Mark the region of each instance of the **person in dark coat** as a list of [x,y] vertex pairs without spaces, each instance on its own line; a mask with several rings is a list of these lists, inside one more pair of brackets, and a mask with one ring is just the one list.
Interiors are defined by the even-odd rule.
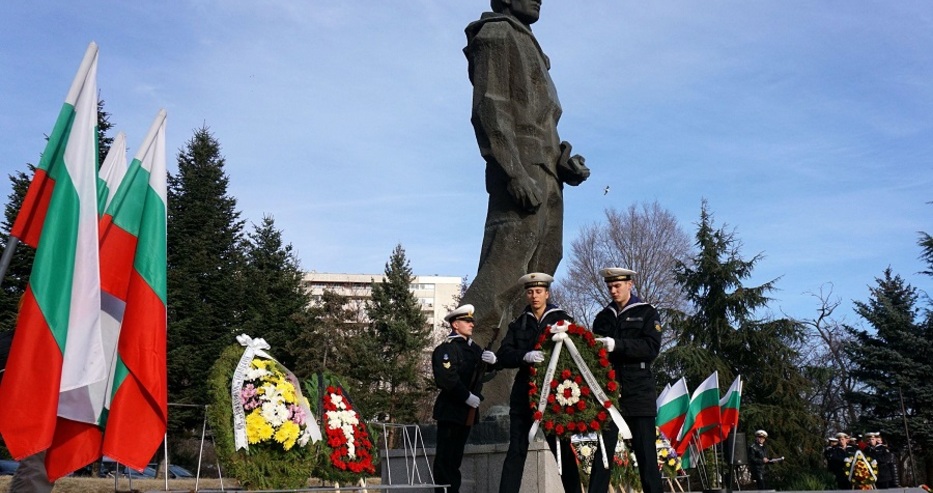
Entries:
[[[510,324],[497,354],[500,368],[518,368],[510,395],[510,409],[509,446],[503,465],[499,493],[517,493],[521,488],[523,472],[529,446],[529,434],[534,419],[529,396],[530,366],[544,363],[544,353],[534,349],[536,341],[545,328],[560,321],[574,322],[570,316],[555,305],[549,303],[549,287],[553,280],[552,276],[542,273],[530,273],[520,278],[519,282],[524,288],[528,305],[520,316]],[[547,441],[552,452],[561,456],[561,480],[565,493],[580,493],[582,489],[576,458],[568,439],[558,440],[552,435],[547,435]]]
[[[434,464],[435,483],[441,485],[449,484],[448,492],[458,493],[461,483],[460,468],[466,443],[470,432],[478,417],[477,409],[481,401],[480,389],[482,374],[496,362],[496,354],[482,348],[472,340],[474,324],[474,306],[466,304],[448,313],[445,319],[453,328],[447,339],[435,348],[432,355],[432,366],[435,383],[440,390],[433,407],[433,417],[437,422],[437,443]],[[435,493],[443,493],[446,488],[438,487]]]
[[755,433],[755,440],[748,448],[748,457],[749,467],[752,478],[755,482],[757,490],[766,490],[765,475],[765,466],[770,462],[766,442],[768,435],[765,430],[757,430]]
[[[634,271],[622,268],[606,268],[599,271],[605,281],[612,300],[596,317],[592,326],[593,333],[599,336],[596,340],[606,348],[621,390],[618,402],[620,411],[632,434],[631,447],[638,463],[641,482],[644,493],[662,493],[660,472],[657,467],[655,422],[657,410],[656,403],[656,383],[650,365],[658,356],[661,344],[661,325],[658,311],[651,305],[632,294]],[[608,469],[604,468],[598,451],[592,467],[589,489],[589,493],[606,493],[610,484],[612,460]],[[606,450],[611,458],[617,444],[618,428],[611,422],[603,434]]]
[[864,452],[869,457],[877,461],[878,467],[878,472],[875,487],[878,489],[899,488],[899,483],[897,463],[897,459],[893,452],[883,442],[879,432],[870,432],[865,434],[868,441],[867,447]]
[[850,439],[849,435],[843,432],[838,432],[836,436],[837,441],[826,455],[828,469],[835,477],[838,489],[843,490],[851,489],[851,484],[848,476],[849,472],[845,464],[845,460],[854,454],[857,449],[854,445],[849,444]]

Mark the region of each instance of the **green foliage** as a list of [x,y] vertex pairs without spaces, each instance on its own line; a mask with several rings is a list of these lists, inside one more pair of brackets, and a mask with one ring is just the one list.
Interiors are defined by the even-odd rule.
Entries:
[[279,448],[255,446],[246,451],[236,451],[233,430],[233,417],[231,395],[232,377],[243,351],[241,346],[235,344],[226,347],[210,370],[207,386],[210,403],[208,410],[208,420],[214,435],[217,455],[225,474],[233,476],[244,488],[255,490],[278,489],[296,489],[306,487],[311,474],[312,466],[310,460],[312,444],[304,448],[295,447],[287,452]]
[[372,284],[372,298],[367,307],[367,313],[371,322],[360,329],[348,341],[351,354],[359,355],[356,364],[347,369],[346,377],[350,380],[350,387],[361,408],[373,413],[380,420],[402,423],[417,422],[420,409],[426,406],[428,384],[425,379],[426,372],[423,351],[429,343],[430,330],[417,300],[409,289],[414,278],[403,248],[397,244],[385,268],[386,281]]
[[928,355],[933,353],[933,330],[928,311],[925,317],[918,306],[919,292],[888,268],[870,290],[871,296],[867,302],[855,302],[856,312],[869,326],[870,330],[847,327],[853,338],[847,349],[852,358],[853,367],[850,373],[859,385],[846,397],[861,411],[856,431],[880,431],[894,450],[906,450],[907,442],[901,405],[902,397],[915,456],[920,457],[933,456],[933,379],[933,365]]
[[296,358],[294,353],[303,349],[290,343],[298,338],[309,321],[308,312],[311,299],[302,286],[303,275],[291,244],[283,244],[281,231],[277,230],[272,216],[265,216],[261,225],[254,226],[254,231],[249,234],[245,247],[244,294],[246,301],[239,330],[254,337],[262,337],[274,348],[277,359],[288,368],[295,367]]
[[[779,481],[782,485],[781,489],[789,491],[815,491],[832,490],[836,489],[836,484],[833,476],[827,471],[813,470],[815,471],[797,471],[789,477],[785,474],[781,476],[788,478],[784,481]],[[774,480],[772,483],[777,484]]]
[[[198,129],[178,156],[178,173],[168,178],[168,343],[168,385],[170,402],[190,404],[207,404],[206,384],[203,373],[219,356],[224,347],[236,335],[243,304],[243,262],[240,247],[243,224],[235,208],[236,200],[227,194],[228,183],[219,144],[206,128]],[[182,408],[174,413],[179,427],[193,430],[200,425],[199,413]]]
[[750,277],[761,255],[745,261],[740,255],[740,242],[724,228],[714,228],[713,219],[704,200],[696,240],[698,251],[690,263],[679,263],[676,273],[693,308],[692,312],[675,316],[667,325],[674,333],[676,344],[661,354],[656,364],[660,384],[685,376],[691,389],[718,369],[721,387],[728,386],[737,375],[742,375],[744,383],[740,426],[743,430],[768,429],[772,437],[768,442],[774,450],[794,450],[782,467],[822,467],[818,420],[801,397],[812,383],[803,375],[797,350],[804,334],[802,326],[788,319],[769,320],[757,318],[757,311],[766,307],[769,300],[767,294],[774,289],[775,280],[753,287],[742,285]]
[[295,374],[301,378],[307,378],[315,374],[328,371],[341,375],[349,374],[351,368],[359,364],[359,358],[353,353],[351,337],[360,332],[363,323],[356,321],[357,313],[347,307],[348,298],[326,289],[318,301],[306,314],[307,320],[301,325],[305,328],[288,345],[296,359]]

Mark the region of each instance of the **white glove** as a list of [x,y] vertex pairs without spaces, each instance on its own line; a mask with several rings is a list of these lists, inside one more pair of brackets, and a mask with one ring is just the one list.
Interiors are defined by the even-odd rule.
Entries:
[[545,359],[544,355],[542,351],[530,351],[524,355],[523,359],[526,363],[533,364],[540,363],[544,361]]
[[486,363],[492,365],[496,363],[497,359],[496,355],[492,351],[484,350],[481,355],[481,360]]
[[481,402],[479,397],[474,394],[470,393],[469,397],[465,401],[467,405],[473,408],[478,408]]
[[615,348],[615,340],[610,337],[602,337],[600,338],[595,338],[595,341],[604,345],[609,353],[613,352]]

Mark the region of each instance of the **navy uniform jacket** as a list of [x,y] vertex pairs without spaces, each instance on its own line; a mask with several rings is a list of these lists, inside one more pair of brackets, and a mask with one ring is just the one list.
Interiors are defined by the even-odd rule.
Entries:
[[654,307],[633,295],[626,306],[620,311],[614,301],[606,306],[594,319],[592,330],[599,337],[612,337],[615,341],[614,351],[609,354],[609,359],[616,372],[616,379],[620,386],[619,408],[622,416],[657,416],[655,379],[649,365],[658,357],[661,344],[661,326],[658,312]]
[[865,454],[869,457],[877,461],[878,467],[877,482],[883,487],[897,487],[899,483],[897,469],[897,461],[895,456],[886,445],[882,443],[873,447],[866,447]]
[[749,465],[753,478],[762,478],[763,476],[765,464],[764,460],[767,456],[767,451],[765,446],[755,441],[749,446],[748,457]]
[[497,367],[502,368],[518,368],[510,395],[510,414],[531,414],[529,395],[530,365],[523,360],[526,353],[533,350],[537,340],[545,328],[562,320],[573,323],[573,319],[565,312],[555,305],[549,304],[541,320],[537,320],[529,307],[511,323],[497,353]]
[[[435,383],[440,390],[435,402],[433,410],[433,418],[438,421],[447,421],[465,425],[470,408],[466,403],[471,391],[469,387],[474,374],[481,362],[482,347],[459,335],[453,334],[448,336],[447,340],[436,347],[432,355],[432,366]],[[474,422],[469,425],[475,424],[479,413],[475,413]],[[474,389],[473,393],[479,396],[479,389]]]

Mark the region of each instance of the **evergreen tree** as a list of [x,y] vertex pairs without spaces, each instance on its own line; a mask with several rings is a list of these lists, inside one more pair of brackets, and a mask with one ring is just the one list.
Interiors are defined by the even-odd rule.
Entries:
[[[178,174],[168,176],[168,241],[167,253],[168,275],[168,385],[170,403],[207,404],[206,372],[220,355],[223,349],[234,341],[235,329],[239,325],[243,296],[243,260],[240,250],[243,226],[234,198],[228,195],[228,179],[224,171],[225,161],[220,152],[220,144],[205,126],[197,130],[177,156]],[[186,428],[200,426],[203,413],[182,408],[175,414],[182,419],[169,424]]]
[[98,139],[97,150],[98,148],[98,159],[97,164],[99,168],[102,164],[115,138],[109,135],[109,130],[114,126],[110,121],[110,113],[104,110],[105,101],[99,98],[98,103],[98,121],[97,125]]
[[275,228],[274,219],[270,216],[265,216],[261,225],[256,225],[253,232],[248,235],[245,256],[246,261],[244,293],[246,301],[240,331],[253,337],[262,337],[271,345],[273,354],[282,364],[291,369],[295,366],[295,352],[303,348],[288,344],[297,338],[302,331],[302,324],[307,323],[311,298],[302,287],[303,275],[291,244],[283,245],[282,233]]
[[[867,302],[855,302],[857,314],[870,326],[869,330],[846,327],[854,337],[848,348],[853,362],[851,374],[860,385],[846,396],[860,412],[858,426],[861,431],[881,431],[894,450],[906,451],[907,441],[904,420],[906,419],[916,458],[922,459],[927,478],[933,473],[933,382],[930,378],[933,368],[929,355],[933,353],[933,333],[930,329],[929,317],[924,318],[917,304],[919,292],[887,268],[870,291],[871,295]],[[905,407],[902,413],[901,398]]]
[[430,335],[430,331],[420,305],[409,288],[414,278],[402,245],[397,245],[385,267],[385,282],[372,284],[372,297],[367,306],[367,313],[370,321],[351,341],[358,364],[350,368],[348,375],[356,385],[357,391],[353,395],[365,412],[380,419],[398,423],[415,423],[427,396],[427,387],[422,369]]
[[325,290],[306,315],[306,320],[298,324],[304,330],[290,343],[290,350],[296,361],[293,371],[299,378],[306,379],[317,373],[328,371],[342,377],[353,374],[352,368],[360,364],[360,358],[354,352],[355,346],[350,339],[361,334],[364,322],[359,320],[358,312],[348,307],[349,298],[329,290]]
[[772,481],[779,484],[801,471],[821,467],[822,445],[817,437],[818,422],[800,397],[809,384],[799,368],[797,348],[803,338],[803,328],[793,321],[784,319],[772,320],[758,318],[757,312],[767,306],[769,292],[774,289],[775,280],[751,288],[742,284],[749,278],[761,255],[745,261],[740,255],[740,242],[723,227],[716,229],[706,201],[703,201],[696,239],[697,252],[690,263],[679,262],[675,273],[693,310],[676,316],[667,324],[678,343],[660,355],[656,365],[659,385],[685,376],[692,388],[718,369],[722,390],[738,375],[743,376],[744,386],[742,399],[740,428],[746,431],[762,428],[773,430],[772,449],[796,451],[788,456],[788,467],[773,472]]

